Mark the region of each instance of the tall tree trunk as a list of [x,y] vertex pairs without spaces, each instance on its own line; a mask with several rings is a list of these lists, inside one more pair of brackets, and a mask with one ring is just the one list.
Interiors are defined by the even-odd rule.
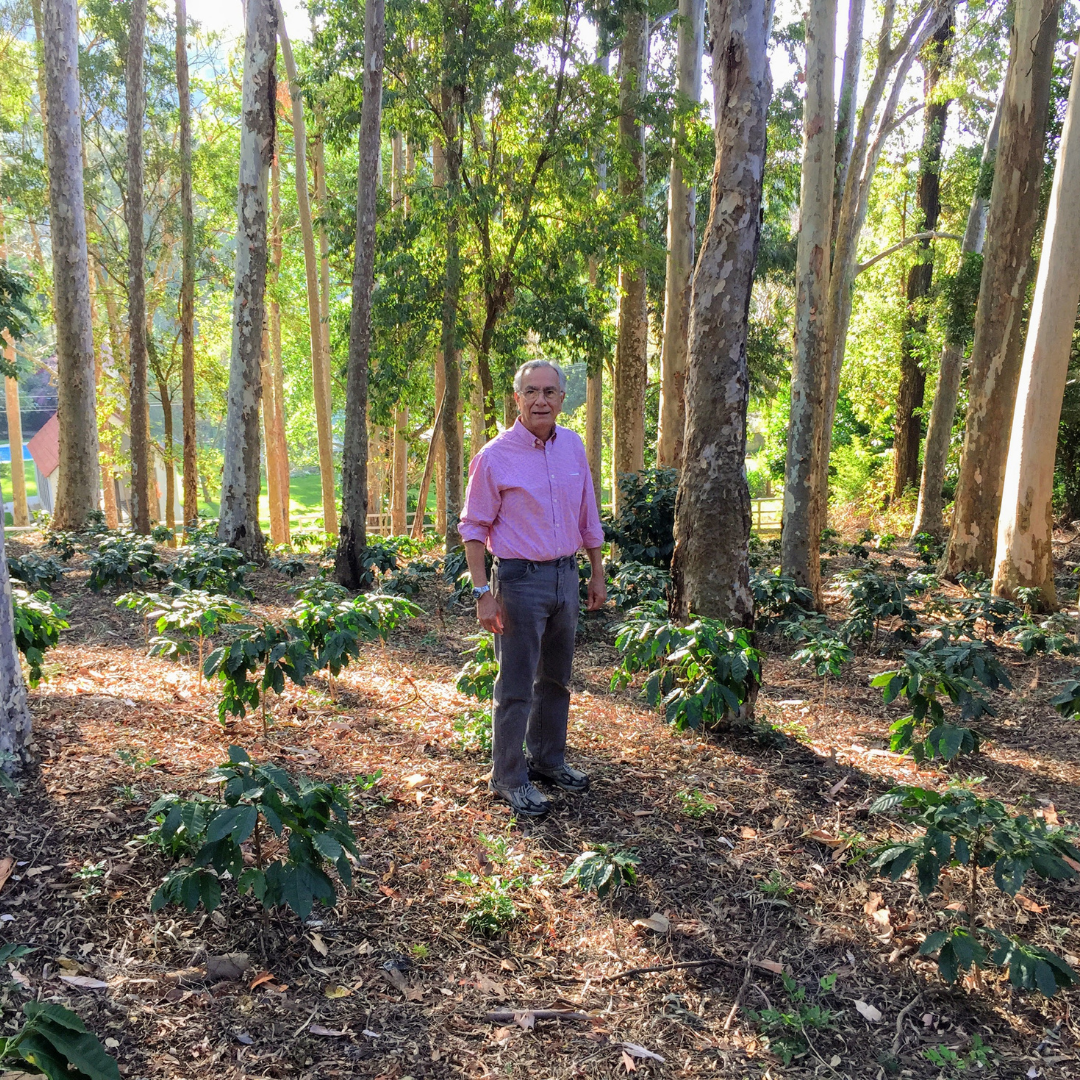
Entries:
[[[436,533],[444,538],[446,534],[446,465],[441,422],[437,421],[433,426],[431,447],[434,454],[434,469],[436,512]],[[432,146],[432,186],[445,197],[446,171],[446,159],[444,141],[436,136]],[[435,412],[437,417],[442,417],[445,388],[445,366],[440,335],[440,346],[436,353],[434,367]],[[426,486],[423,503],[418,509],[426,508]]]
[[[120,353],[122,336],[120,331],[118,310],[113,294],[107,289],[101,264],[97,262],[90,275],[91,322],[96,322],[95,298],[98,294],[104,297],[106,314],[107,333],[103,336],[100,349],[95,354],[95,382],[98,393],[102,390],[107,359],[109,369],[116,371],[116,358]],[[118,529],[120,522],[120,508],[117,492],[117,473],[113,466],[113,448],[100,432],[116,432],[111,422],[112,408],[107,396],[99,430],[102,495],[106,524],[110,529]]]
[[1054,471],[1057,436],[1080,295],[1080,231],[1075,220],[1080,201],[1080,62],[1074,60],[1070,95],[1055,170],[1013,420],[998,529],[994,579],[994,594],[1012,597],[1021,586],[1041,589],[1041,606],[1051,609],[1056,605],[1052,544]]
[[78,75],[78,21],[76,0],[45,0],[43,12],[48,120],[47,134],[56,345],[58,372],[58,416],[60,432],[58,489],[54,503],[53,526],[63,530],[80,529],[98,504],[99,464],[94,375],[94,354],[84,202],[81,119],[83,114]]
[[17,775],[31,760],[29,748],[32,725],[32,718],[27,701],[27,692],[22,673],[20,655],[16,643],[11,581],[5,552],[3,517],[0,513],[0,769],[11,775]]
[[270,541],[274,546],[286,543],[282,535],[282,526],[285,515],[278,457],[276,418],[277,407],[275,398],[274,367],[269,319],[264,325],[260,371],[262,394],[262,424],[268,500]]
[[223,479],[218,536],[225,542],[261,562],[265,557],[265,544],[259,521],[260,463],[259,407],[261,396],[261,363],[267,265],[267,212],[269,172],[275,146],[277,80],[275,66],[277,49],[278,15],[276,0],[247,0],[242,96],[238,193],[238,218],[231,360],[228,386]]
[[166,489],[165,494],[165,524],[171,530],[176,530],[175,451],[175,437],[171,395],[167,382],[159,376],[157,380],[159,396],[163,411],[164,459]]
[[358,152],[359,157],[356,232],[345,418],[342,523],[335,564],[335,577],[346,588],[359,589],[365,570],[363,556],[366,545],[368,431],[367,427],[368,376],[371,341],[371,318],[374,277],[374,257],[385,34],[385,0],[369,0],[365,6],[364,33],[364,81]]
[[[288,545],[291,539],[290,508],[290,468],[284,416],[284,382],[280,304],[275,295],[270,300],[270,314],[271,380],[273,388],[273,421],[275,445],[275,457],[281,501],[280,542]],[[283,248],[281,217],[279,156],[275,153],[271,167],[271,252],[273,281],[277,282],[280,276]]]
[[[806,27],[806,93],[804,105],[799,234],[797,247],[795,328],[781,541],[782,571],[820,596],[820,557],[811,526],[813,500],[811,467],[817,434],[821,423],[828,367],[828,344],[826,318],[829,284],[837,134],[834,128],[834,76],[837,0],[812,0]],[[852,0],[853,9],[863,0]]]
[[182,359],[182,412],[184,492],[183,499],[185,525],[198,520],[197,438],[194,351],[194,276],[195,268],[190,91],[186,37],[186,0],[175,0],[176,32],[176,68],[180,121],[180,166],[181,176],[180,205],[182,241],[180,312]]
[[409,411],[407,407],[396,409],[393,446],[393,466],[391,520],[391,531],[393,535],[404,535],[407,531],[408,452],[407,433]]
[[472,379],[470,389],[470,457],[475,456],[488,440],[488,423],[485,414],[485,397],[481,381],[477,371]]
[[279,0],[274,0],[278,15],[280,41],[288,78],[292,114],[296,189],[304,255],[316,420],[324,526],[326,533],[338,535],[337,507],[335,500],[332,419],[330,408],[329,362],[322,329],[318,263],[308,190],[306,154],[306,132],[299,79]]
[[326,406],[331,432],[331,446],[333,434],[333,368],[330,344],[329,301],[330,292],[328,232],[324,221],[327,209],[327,193],[324,142],[321,130],[322,108],[321,101],[316,107],[317,128],[318,133],[313,141],[313,156],[316,178],[316,205],[319,219],[317,225],[320,273],[320,325],[326,369]]
[[636,234],[633,250],[619,268],[619,305],[615,365],[613,420],[613,443],[615,483],[614,502],[616,515],[622,506],[617,478],[622,474],[640,472],[644,466],[644,429],[645,395],[648,373],[648,322],[646,288],[644,213],[645,183],[645,129],[639,114],[647,82],[648,20],[643,10],[629,9],[625,15],[625,33],[620,47],[618,132],[623,163],[619,176],[618,191],[629,211]]
[[[660,364],[660,396],[657,443],[657,466],[663,468],[681,468],[685,422],[685,391],[692,278],[695,251],[696,191],[684,181],[682,166],[686,151],[686,121],[677,118],[672,144],[668,208],[668,246],[666,268],[664,322]],[[680,0],[678,18],[677,73],[678,109],[700,102],[704,33],[705,0]]]
[[[585,445],[598,511],[602,514],[603,500],[603,446],[604,434],[603,411],[603,376],[604,356],[592,357],[587,378],[586,401]],[[596,66],[606,76],[609,70],[609,46],[607,34],[598,22],[597,27],[597,49]],[[597,153],[597,191],[607,190],[607,175],[608,161],[602,146]],[[591,288],[596,286],[598,271],[597,259],[592,257],[589,264],[589,279]]]
[[988,215],[987,237],[969,372],[965,436],[952,524],[942,571],[951,579],[965,571],[992,573],[1008,446],[1005,435],[1011,428],[1023,350],[1022,317],[1031,265],[1031,246],[1037,224],[1053,58],[1060,7],[1059,0],[1016,0],[1009,64],[1003,98],[1001,130]]
[[143,128],[145,108],[144,58],[146,19],[146,0],[133,0],[130,10],[129,36],[125,68],[127,147],[125,210],[128,238],[128,306],[131,498],[132,526],[134,532],[149,534],[151,513],[148,499],[152,462],[149,429],[144,246],[143,239],[144,196],[143,191]]
[[[856,124],[857,96],[864,44],[863,33],[866,0],[850,0],[848,12],[848,26],[842,70],[839,98],[836,109],[835,140],[835,177],[833,191],[833,208],[832,219],[834,228],[839,224],[840,208],[852,155]],[[835,61],[830,57],[829,70],[834,70]],[[834,36],[836,18],[833,14]]]
[[[943,345],[936,389],[927,427],[918,504],[912,527],[912,537],[924,532],[940,538],[945,532],[943,517],[943,486],[963,366],[964,343],[950,339]],[[1000,97],[984,143],[979,178],[969,211],[960,253],[962,267],[972,256],[981,256],[985,234],[989,192],[987,179],[992,173],[1000,129],[1001,103]]]
[[684,620],[691,612],[752,629],[755,614],[749,580],[750,499],[745,470],[746,428],[749,386],[746,350],[749,308],[760,230],[760,214],[766,139],[766,115],[772,90],[767,52],[772,20],[772,0],[710,0],[716,153],[711,195],[711,211],[695,273],[691,309],[685,453],[676,506],[672,612]]
[[[908,487],[919,482],[919,449],[921,441],[921,410],[923,405],[926,375],[921,359],[928,323],[927,305],[933,277],[933,258],[930,237],[919,242],[918,260],[908,271],[906,294],[907,303],[901,329],[900,383],[897,392],[894,440],[892,498],[899,499]],[[923,55],[924,128],[916,195],[918,210],[916,232],[936,232],[941,207],[940,192],[941,155],[950,100],[934,100],[936,88],[949,64],[948,52],[953,30],[951,14],[928,42]]]

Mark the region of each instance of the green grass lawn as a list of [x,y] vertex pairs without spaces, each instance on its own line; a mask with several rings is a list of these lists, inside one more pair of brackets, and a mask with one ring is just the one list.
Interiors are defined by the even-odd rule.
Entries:
[[[4,503],[13,501],[12,477],[10,464],[0,464],[0,488]],[[29,499],[37,496],[36,475],[32,463],[25,463],[24,472],[27,497]],[[12,518],[10,513],[5,513],[5,525],[12,525]]]
[[[317,472],[292,477],[290,481],[290,529],[298,531],[310,531],[322,528],[323,521],[320,478]],[[265,475],[263,475],[260,497],[260,522],[263,530],[269,532],[269,503]],[[219,512],[219,504],[215,502],[205,502],[201,501],[199,505],[199,515],[206,517],[217,517]]]

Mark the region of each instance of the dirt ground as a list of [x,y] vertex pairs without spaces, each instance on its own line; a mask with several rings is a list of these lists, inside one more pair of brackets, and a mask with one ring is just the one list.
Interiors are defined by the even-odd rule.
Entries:
[[[1,795],[0,853],[18,861],[0,892],[0,938],[36,949],[5,977],[0,1002],[8,1025],[27,996],[61,1001],[80,1012],[132,1078],[527,1077],[802,1077],[1080,1077],[1075,989],[1050,1000],[1014,991],[994,969],[950,989],[917,948],[950,902],[951,878],[926,902],[910,879],[875,879],[864,854],[895,825],[868,810],[874,797],[899,782],[941,786],[949,776],[888,752],[887,728],[902,706],[884,706],[868,680],[891,665],[897,645],[865,647],[828,690],[770,637],[756,730],[742,734],[678,734],[643,703],[634,688],[610,693],[617,611],[585,616],[581,626],[571,717],[572,760],[594,778],[587,796],[564,796],[544,823],[517,824],[487,795],[485,755],[453,725],[475,703],[456,692],[453,680],[476,623],[440,581],[417,599],[426,612],[342,673],[337,703],[320,677],[276,700],[268,740],[255,717],[221,728],[214,685],[199,689],[194,667],[146,657],[141,618],[88,591],[78,557],[52,595],[70,609],[72,626],[46,660],[47,681],[31,694],[38,762],[18,800]],[[353,889],[303,923],[290,911],[264,916],[258,904],[228,888],[216,913],[150,912],[149,900],[169,866],[141,841],[147,808],[161,792],[198,792],[231,743],[299,775],[341,782],[382,770],[382,778],[357,802],[352,819],[363,856]],[[1065,823],[1080,821],[1080,730],[1046,704],[1072,664],[1001,648],[1016,690],[993,696],[998,715],[981,720],[984,748],[953,771],[985,777],[984,791]],[[1015,900],[998,894],[994,922],[1073,958],[1080,953],[1080,883],[1033,880]],[[559,883],[567,864],[596,842],[634,848],[640,857],[638,885],[606,901]],[[529,881],[512,893],[520,915],[501,937],[471,934],[462,922],[477,887],[451,878],[456,871]],[[750,1011],[794,1008],[781,973],[830,1013],[786,1065]],[[276,615],[292,601],[285,579],[267,569],[253,576],[259,614]],[[530,1012],[571,1008],[583,1018],[536,1019]],[[959,1065],[934,1065],[926,1049],[957,1053]]]

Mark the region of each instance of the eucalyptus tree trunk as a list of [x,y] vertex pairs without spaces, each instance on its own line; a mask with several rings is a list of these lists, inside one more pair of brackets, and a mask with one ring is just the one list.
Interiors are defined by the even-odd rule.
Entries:
[[395,421],[393,445],[392,498],[391,505],[391,535],[404,535],[407,531],[408,449],[407,436],[409,411],[407,406],[395,410]]
[[618,129],[622,166],[619,172],[618,191],[627,208],[636,237],[632,254],[619,267],[619,306],[615,364],[613,412],[613,446],[615,482],[614,502],[616,515],[622,504],[617,482],[620,474],[640,472],[644,465],[644,429],[645,395],[648,373],[648,322],[646,288],[644,213],[645,187],[645,127],[639,114],[647,80],[648,20],[643,10],[628,10],[625,15],[625,31],[620,48]]
[[1057,437],[1080,295],[1080,233],[1075,216],[1080,205],[1080,64],[1074,61],[1070,95],[1055,170],[1013,420],[998,529],[994,579],[994,594],[1014,597],[1019,586],[1039,588],[1041,606],[1050,609],[1056,606],[1052,544],[1054,471]]
[[371,343],[371,316],[374,279],[374,256],[385,34],[385,0],[369,0],[365,6],[363,99],[358,146],[358,180],[356,230],[345,417],[342,522],[335,564],[335,577],[346,588],[359,589],[366,569],[363,560],[366,543],[368,430],[367,426],[368,375]]
[[[835,127],[835,178],[833,192],[833,227],[839,224],[840,206],[847,181],[855,134],[858,86],[864,45],[863,32],[866,0],[850,0],[848,12],[848,25]],[[834,66],[834,61],[829,61],[830,72]],[[835,35],[835,13],[833,19]]]
[[[937,384],[928,422],[918,503],[911,533],[913,537],[923,532],[939,538],[945,533],[942,492],[963,366],[964,346],[960,341],[947,340],[941,354]],[[1001,103],[1000,98],[984,143],[979,178],[969,211],[960,253],[962,267],[973,255],[981,256],[985,236],[989,191],[988,178],[992,173],[1000,129]]]
[[1060,0],[1015,0],[1009,64],[1003,98],[1001,130],[988,215],[987,238],[969,369],[966,426],[952,524],[942,572],[951,579],[968,570],[992,574],[1008,447],[1006,433],[1011,430],[1023,349],[1022,324],[1024,303],[1032,268],[1031,247],[1038,220],[1046,127]]
[[274,363],[269,322],[268,318],[264,324],[260,373],[262,396],[262,426],[266,471],[270,540],[273,545],[286,543],[282,536],[282,523],[285,515],[277,457],[276,409],[274,379]]
[[238,190],[238,215],[231,357],[228,387],[223,479],[218,538],[260,562],[265,556],[265,544],[259,523],[260,465],[259,409],[261,396],[261,363],[267,265],[267,211],[269,171],[275,144],[276,71],[278,16],[275,0],[247,0],[242,95]]
[[[806,93],[804,101],[799,233],[797,246],[795,327],[781,542],[782,571],[818,595],[820,591],[820,561],[816,539],[812,534],[812,464],[815,442],[823,413],[828,361],[826,311],[830,277],[830,249],[833,219],[837,135],[834,118],[834,79],[837,0],[812,0],[806,25]],[[862,0],[851,0],[856,8]]]
[[324,528],[331,535],[337,535],[338,527],[334,474],[332,419],[330,411],[329,363],[322,329],[318,263],[308,189],[306,151],[306,131],[299,79],[279,0],[274,0],[279,22],[278,32],[288,79],[292,113],[295,175],[299,219],[303,244],[312,367]]
[[460,207],[461,175],[463,152],[463,89],[459,86],[446,86],[443,95],[447,210],[446,243],[441,338],[443,385],[441,432],[445,464],[445,488],[443,504],[445,519],[445,544],[447,552],[461,543],[458,527],[463,501],[463,478],[464,468],[461,430],[459,422],[460,400],[460,355],[458,346],[457,323],[462,274],[460,247],[461,212]]
[[78,17],[76,0],[45,0],[43,10],[48,127],[47,141],[57,363],[58,367],[59,475],[52,522],[55,529],[78,530],[97,507],[100,476],[95,394],[94,359],[82,163],[82,107],[78,74]]
[[[595,357],[587,376],[586,395],[585,445],[598,511],[602,514],[603,500],[603,357]],[[609,53],[607,35],[598,24],[596,66],[606,76],[609,70]],[[604,191],[607,187],[607,159],[602,147],[598,153],[597,167],[598,191]],[[595,287],[598,270],[597,259],[592,257],[589,264],[590,286]]]
[[[279,479],[278,484],[281,497],[281,543],[290,544],[290,473],[288,447],[284,416],[284,382],[280,304],[275,294],[270,301],[269,327],[271,356],[271,381],[273,389],[273,420],[275,447],[275,464]],[[271,252],[273,279],[275,283],[279,280],[283,251],[281,217],[279,156],[275,153],[271,167]]]
[[716,153],[711,194],[711,210],[694,276],[691,310],[685,452],[676,505],[672,611],[680,619],[691,612],[752,629],[755,610],[749,580],[750,500],[745,471],[746,421],[749,392],[746,346],[750,298],[760,231],[760,215],[766,141],[766,116],[771,93],[768,47],[772,18],[772,0],[710,0]]
[[[433,425],[430,452],[433,456],[436,506],[435,517],[435,527],[437,535],[446,537],[446,459],[444,449],[441,418],[443,409],[445,386],[445,367],[440,335],[440,345],[435,356],[433,377],[436,419]],[[445,198],[446,172],[446,159],[444,141],[436,136],[432,145],[432,186]],[[427,490],[425,485],[423,492],[423,501],[418,504],[418,509],[426,508]]]
[[180,204],[182,243],[180,314],[182,361],[181,379],[183,458],[183,501],[185,525],[198,520],[197,431],[194,350],[194,286],[195,264],[192,167],[192,144],[190,90],[186,35],[187,29],[186,0],[175,0],[176,36],[176,77],[178,90],[180,130]]
[[128,314],[131,492],[132,530],[145,535],[149,533],[151,513],[148,498],[151,458],[148,409],[148,389],[145,272],[143,230],[144,199],[143,190],[143,130],[145,106],[144,56],[146,20],[146,0],[133,0],[130,9],[129,35],[125,68],[127,148],[126,187],[124,202],[128,237]]
[[[26,492],[20,405],[18,381],[15,377],[4,376],[5,409],[9,438],[13,501],[13,525],[18,526],[29,526],[29,515]],[[14,369],[16,362],[15,342],[6,329],[0,336],[3,346],[4,361]],[[4,216],[0,208],[0,265],[6,264],[7,256]]]
[[[685,423],[685,396],[691,292],[695,247],[696,191],[684,181],[682,166],[686,149],[686,121],[678,118],[673,138],[669,183],[668,218],[668,244],[666,268],[664,323],[660,365],[660,395],[657,446],[657,467],[681,468]],[[705,0],[680,0],[678,18],[677,73],[678,109],[700,102],[701,88]]]
[[[323,356],[326,364],[326,406],[331,435],[331,447],[333,440],[333,375],[330,342],[329,309],[330,280],[329,273],[329,244],[326,226],[323,220],[327,206],[327,193],[324,142],[321,131],[313,141],[313,157],[315,168],[316,190],[316,202],[319,218],[317,228],[319,252],[320,308],[320,330],[322,337]],[[317,119],[321,117],[321,104],[317,108]]]
[[29,747],[33,719],[28,707],[26,686],[23,678],[19,651],[16,643],[11,581],[5,552],[3,517],[0,513],[0,770],[15,776],[31,761]]
[[[894,437],[892,498],[897,499],[919,481],[919,450],[921,439],[921,412],[924,400],[926,373],[920,358],[928,323],[927,305],[933,277],[932,240],[928,237],[919,242],[917,262],[909,269],[906,286],[907,303],[901,329],[900,381],[897,392]],[[936,89],[949,64],[948,52],[953,31],[952,13],[927,44],[923,56],[924,131],[920,153],[916,195],[918,211],[917,232],[936,232],[941,209],[940,188],[941,155],[950,100],[935,100]]]

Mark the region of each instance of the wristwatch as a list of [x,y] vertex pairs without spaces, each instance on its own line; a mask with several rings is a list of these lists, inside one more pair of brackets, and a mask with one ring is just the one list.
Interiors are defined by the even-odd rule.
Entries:
[[479,600],[479,598],[485,594],[490,592],[490,586],[486,584],[479,587],[474,587],[472,590],[472,595],[475,600]]

